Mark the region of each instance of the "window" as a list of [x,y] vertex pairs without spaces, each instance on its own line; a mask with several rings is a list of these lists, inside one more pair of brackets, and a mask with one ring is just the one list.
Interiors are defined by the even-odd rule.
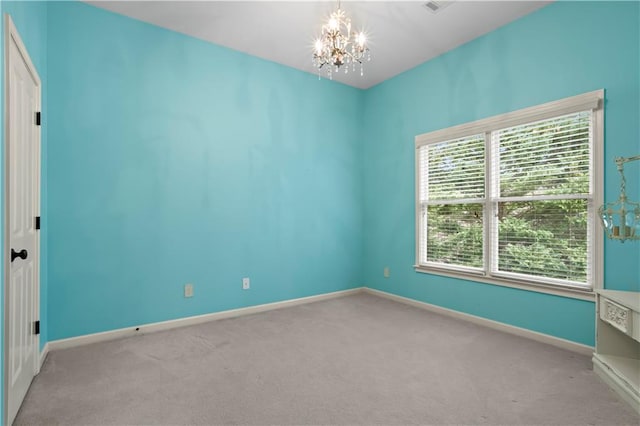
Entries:
[[417,271],[479,277],[483,280],[508,285],[542,286],[574,292],[591,290],[601,282],[602,232],[597,222],[596,210],[602,201],[602,90],[423,135],[416,136],[416,227]]

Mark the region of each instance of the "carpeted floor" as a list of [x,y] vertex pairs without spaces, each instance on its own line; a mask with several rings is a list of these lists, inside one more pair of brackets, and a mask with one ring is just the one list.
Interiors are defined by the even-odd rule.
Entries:
[[482,424],[640,424],[640,417],[592,373],[591,358],[370,295],[359,294],[327,301],[50,353],[41,372],[35,379],[15,422],[19,425],[160,424]]

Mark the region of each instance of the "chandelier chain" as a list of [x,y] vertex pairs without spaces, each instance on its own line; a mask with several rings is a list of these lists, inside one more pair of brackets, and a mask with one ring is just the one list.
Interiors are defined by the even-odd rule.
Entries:
[[626,179],[624,173],[624,163],[640,160],[640,155],[635,156],[631,157],[624,158],[626,157],[616,157],[615,162],[617,166],[617,169],[621,176],[621,199],[623,196],[626,200]]

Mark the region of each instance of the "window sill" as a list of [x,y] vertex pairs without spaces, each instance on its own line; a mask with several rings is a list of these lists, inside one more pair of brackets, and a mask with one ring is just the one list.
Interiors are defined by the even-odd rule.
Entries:
[[440,269],[422,266],[418,265],[414,265],[415,272],[437,275],[495,285],[529,291],[582,300],[591,301],[595,301],[595,292],[591,289],[582,289],[540,284],[493,277],[487,277],[481,274],[467,273],[444,269]]

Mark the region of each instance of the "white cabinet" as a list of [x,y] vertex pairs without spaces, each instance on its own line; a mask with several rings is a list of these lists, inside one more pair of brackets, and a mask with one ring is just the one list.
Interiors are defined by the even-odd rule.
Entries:
[[596,313],[596,350],[593,357],[594,371],[608,384],[640,413],[640,292],[635,292],[608,290],[598,290],[597,294]]

